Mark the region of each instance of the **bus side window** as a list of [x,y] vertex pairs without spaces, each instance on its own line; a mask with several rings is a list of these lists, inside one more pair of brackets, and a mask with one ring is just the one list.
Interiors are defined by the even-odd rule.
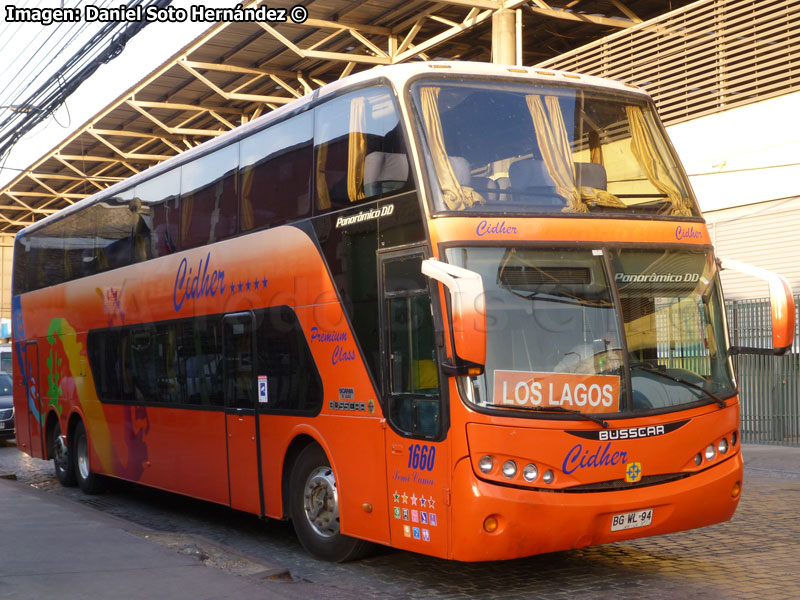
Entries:
[[237,190],[238,144],[232,144],[186,164],[181,167],[180,228],[181,249],[187,249],[216,242],[231,236],[236,232],[237,220]]
[[271,126],[242,140],[240,144],[241,229],[245,231],[257,228],[275,226],[297,219],[308,217],[311,213],[310,192],[312,165],[313,114],[308,112]]
[[289,306],[279,306],[262,311],[256,333],[257,361],[257,376],[266,376],[268,385],[266,398],[259,398],[259,408],[263,410],[292,411],[293,413],[314,414],[319,412],[323,403],[323,388],[321,378],[300,323],[294,311]]
[[314,153],[315,192],[317,213],[344,208],[354,203],[410,190],[413,186],[405,144],[392,93],[389,88],[381,86],[344,95],[315,108]]
[[148,256],[155,258],[176,252],[180,250],[180,211],[179,198],[181,173],[179,168],[175,168],[153,179],[136,186],[135,195],[142,203],[141,211],[149,222],[150,236]]

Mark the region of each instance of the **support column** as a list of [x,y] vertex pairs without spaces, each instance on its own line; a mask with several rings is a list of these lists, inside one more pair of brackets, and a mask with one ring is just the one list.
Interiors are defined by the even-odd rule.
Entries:
[[516,61],[516,14],[514,10],[502,9],[495,12],[492,16],[492,62],[498,64],[514,65]]

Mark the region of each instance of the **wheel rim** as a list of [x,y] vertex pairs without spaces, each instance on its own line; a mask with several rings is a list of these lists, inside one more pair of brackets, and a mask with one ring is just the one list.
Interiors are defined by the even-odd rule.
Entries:
[[61,434],[60,428],[57,428],[54,433],[54,459],[55,465],[59,472],[63,473],[67,471],[68,467],[68,456],[67,447],[64,438]]
[[304,511],[307,519],[313,530],[319,535],[325,537],[331,537],[339,534],[339,518],[338,495],[334,476],[331,467],[318,467],[308,477],[304,490]]
[[90,475],[88,451],[88,444],[85,435],[78,437],[76,448],[77,456],[77,464],[80,475],[83,480],[87,479]]

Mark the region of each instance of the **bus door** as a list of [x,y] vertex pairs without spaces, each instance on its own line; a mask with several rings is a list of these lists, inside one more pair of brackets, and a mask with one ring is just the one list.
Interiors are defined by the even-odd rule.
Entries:
[[256,387],[254,363],[255,358],[254,345],[255,317],[250,311],[226,315],[223,319],[224,378],[227,450],[230,503],[231,508],[263,515],[263,501],[259,461],[259,439],[255,405]]
[[421,264],[426,255],[424,247],[417,245],[398,250],[379,251],[379,275],[381,284],[382,386],[387,418],[391,426],[387,431],[387,458],[392,546],[444,555],[447,548],[447,508],[449,500],[448,458],[446,445],[443,441],[445,416],[441,398],[436,339],[442,339],[435,330],[429,279],[421,273]]
[[17,418],[16,433],[18,441],[29,444],[30,454],[35,457],[44,457],[44,437],[41,433],[45,416],[42,411],[45,407],[42,398],[42,391],[39,363],[38,342],[30,341],[25,344],[23,364],[28,371],[23,374],[24,385],[27,396],[27,427],[20,427],[22,419]]

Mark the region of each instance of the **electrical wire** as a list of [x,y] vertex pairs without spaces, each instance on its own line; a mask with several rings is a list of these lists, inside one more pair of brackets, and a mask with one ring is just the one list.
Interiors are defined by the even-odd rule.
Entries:
[[[108,63],[121,53],[128,41],[146,26],[148,21],[125,24],[109,22],[98,31],[49,78],[20,105],[26,107],[24,112],[15,111],[0,123],[0,158],[5,162],[12,147],[28,132],[46,119],[89,77],[103,64]],[[171,0],[153,0],[145,4],[163,8],[171,4]],[[143,0],[135,0],[127,6],[132,7],[142,4]]]

